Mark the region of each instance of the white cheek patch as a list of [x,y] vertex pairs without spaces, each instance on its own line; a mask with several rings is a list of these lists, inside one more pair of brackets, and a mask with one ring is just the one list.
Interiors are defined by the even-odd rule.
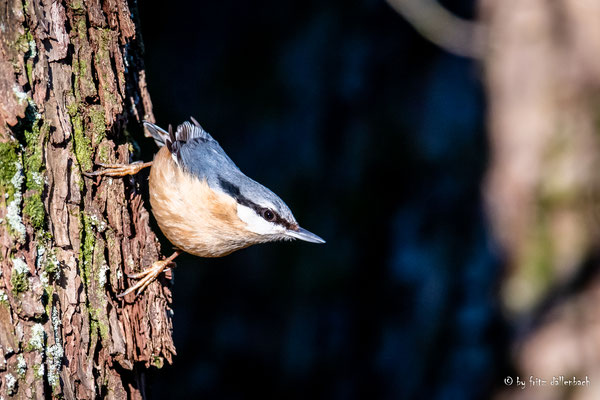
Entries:
[[254,210],[248,207],[238,204],[237,207],[237,214],[240,219],[245,222],[249,231],[262,235],[274,234],[278,234],[283,232],[285,228],[273,223],[267,221],[258,215],[256,213]]

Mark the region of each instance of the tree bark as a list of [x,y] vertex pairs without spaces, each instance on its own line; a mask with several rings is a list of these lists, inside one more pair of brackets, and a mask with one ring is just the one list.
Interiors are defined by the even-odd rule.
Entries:
[[160,255],[159,243],[149,226],[149,216],[140,193],[141,179],[86,179],[81,172],[90,171],[95,163],[129,163],[132,132],[140,134],[139,122],[144,119],[154,120],[141,57],[142,43],[134,20],[137,10],[124,0],[0,0],[0,384],[0,396],[16,398],[64,397],[69,399],[114,398],[144,398],[144,370],[171,361],[175,351],[172,340],[171,295],[166,280],[151,285],[134,303],[117,299],[115,295],[129,286],[125,275],[151,265]]
[[600,249],[597,205],[600,198],[600,141],[598,135],[600,80],[600,63],[596,55],[600,47],[600,4],[594,0],[567,0],[554,3],[540,0],[526,2],[497,0],[483,1],[482,14],[489,29],[489,51],[485,60],[492,162],[488,176],[486,196],[496,235],[506,252],[510,270],[505,294],[508,307],[516,311],[527,309],[544,297],[549,287],[577,273],[577,269]]
[[[488,29],[488,50],[484,62],[488,99],[491,161],[485,192],[492,228],[506,256],[507,270],[501,289],[504,303],[516,326],[510,362],[521,377],[538,377],[548,381],[545,387],[528,387],[524,390],[508,385],[498,398],[525,399],[563,399],[600,398],[598,386],[600,359],[597,349],[600,330],[596,318],[600,286],[600,237],[598,205],[600,201],[600,138],[598,134],[600,117],[600,60],[597,56],[600,49],[600,4],[597,0],[530,1],[508,0],[482,0],[481,16]],[[562,388],[550,385],[552,376],[592,380],[592,387]]]

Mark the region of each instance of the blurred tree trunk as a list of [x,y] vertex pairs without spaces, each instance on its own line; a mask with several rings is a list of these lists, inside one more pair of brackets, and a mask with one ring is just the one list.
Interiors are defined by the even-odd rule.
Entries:
[[148,266],[160,256],[159,243],[149,227],[149,215],[133,180],[112,179],[92,180],[81,176],[97,162],[129,162],[128,126],[140,134],[140,119],[153,119],[141,56],[141,41],[133,18],[137,12],[124,0],[66,0],[0,0],[0,396],[16,398],[63,397],[69,399],[116,398],[144,398],[144,369],[171,361],[175,352],[171,336],[170,290],[163,284],[154,284],[134,303],[117,299],[115,295],[129,285],[124,275]]
[[502,292],[504,303],[513,316],[519,316],[513,358],[517,370],[522,377],[536,376],[546,380],[556,375],[590,377],[593,386],[567,393],[561,388],[516,390],[510,395],[528,399],[575,398],[600,398],[597,382],[600,378],[599,327],[595,318],[600,290],[599,270],[600,264],[600,215],[598,206],[600,198],[600,3],[596,0],[528,1],[512,0],[481,0],[481,15],[488,31],[488,49],[484,60],[486,83],[488,94],[491,162],[485,193],[493,229],[506,255],[507,273]]

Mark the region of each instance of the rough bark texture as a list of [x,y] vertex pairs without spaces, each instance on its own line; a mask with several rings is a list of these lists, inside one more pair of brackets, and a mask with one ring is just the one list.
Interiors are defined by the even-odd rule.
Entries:
[[144,118],[152,120],[152,112],[141,60],[141,40],[132,17],[137,13],[125,0],[68,0],[0,0],[0,378],[0,396],[17,398],[63,397],[73,399],[143,397],[143,375],[146,368],[170,362],[175,352],[171,336],[170,293],[166,280],[154,284],[135,302],[119,300],[115,295],[130,285],[124,274],[140,270],[159,258],[159,244],[149,225],[149,217],[138,188],[141,179],[87,179],[81,175],[99,162],[128,162],[131,148],[127,126],[140,133],[139,121]]
[[492,160],[488,177],[486,196],[493,228],[505,252],[508,269],[503,289],[504,302],[514,316],[520,316],[512,360],[517,372],[528,380],[530,375],[546,379],[563,374],[568,379],[589,377],[592,384],[579,390],[566,387],[552,387],[517,389],[504,393],[507,397],[533,399],[600,398],[600,326],[596,320],[600,281],[598,276],[600,239],[598,204],[600,199],[600,138],[598,134],[600,114],[600,3],[596,0],[530,1],[510,0],[484,0],[482,4],[482,17],[489,30],[489,50],[484,61],[489,102],[489,119]]

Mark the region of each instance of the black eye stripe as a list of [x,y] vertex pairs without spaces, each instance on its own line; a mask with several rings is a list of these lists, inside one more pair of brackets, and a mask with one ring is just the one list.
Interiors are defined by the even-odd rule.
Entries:
[[[297,227],[281,217],[278,213],[271,209],[260,206],[243,196],[240,191],[239,187],[221,177],[218,177],[218,181],[221,188],[224,192],[231,196],[240,204],[252,209],[260,216],[267,221],[283,226],[287,229],[296,229]],[[274,215],[272,219],[265,218],[265,212],[269,211]]]
[[[295,225],[291,224],[286,220],[281,217],[278,213],[270,209],[260,207],[254,209],[257,213],[259,215],[264,219],[269,222],[277,224],[283,226],[288,229],[295,229]],[[270,212],[272,214],[272,218],[268,218],[265,214]]]
[[239,187],[219,176],[218,181],[220,186],[227,194],[231,195],[234,199],[238,200],[238,198],[242,198],[243,196],[241,195]]

